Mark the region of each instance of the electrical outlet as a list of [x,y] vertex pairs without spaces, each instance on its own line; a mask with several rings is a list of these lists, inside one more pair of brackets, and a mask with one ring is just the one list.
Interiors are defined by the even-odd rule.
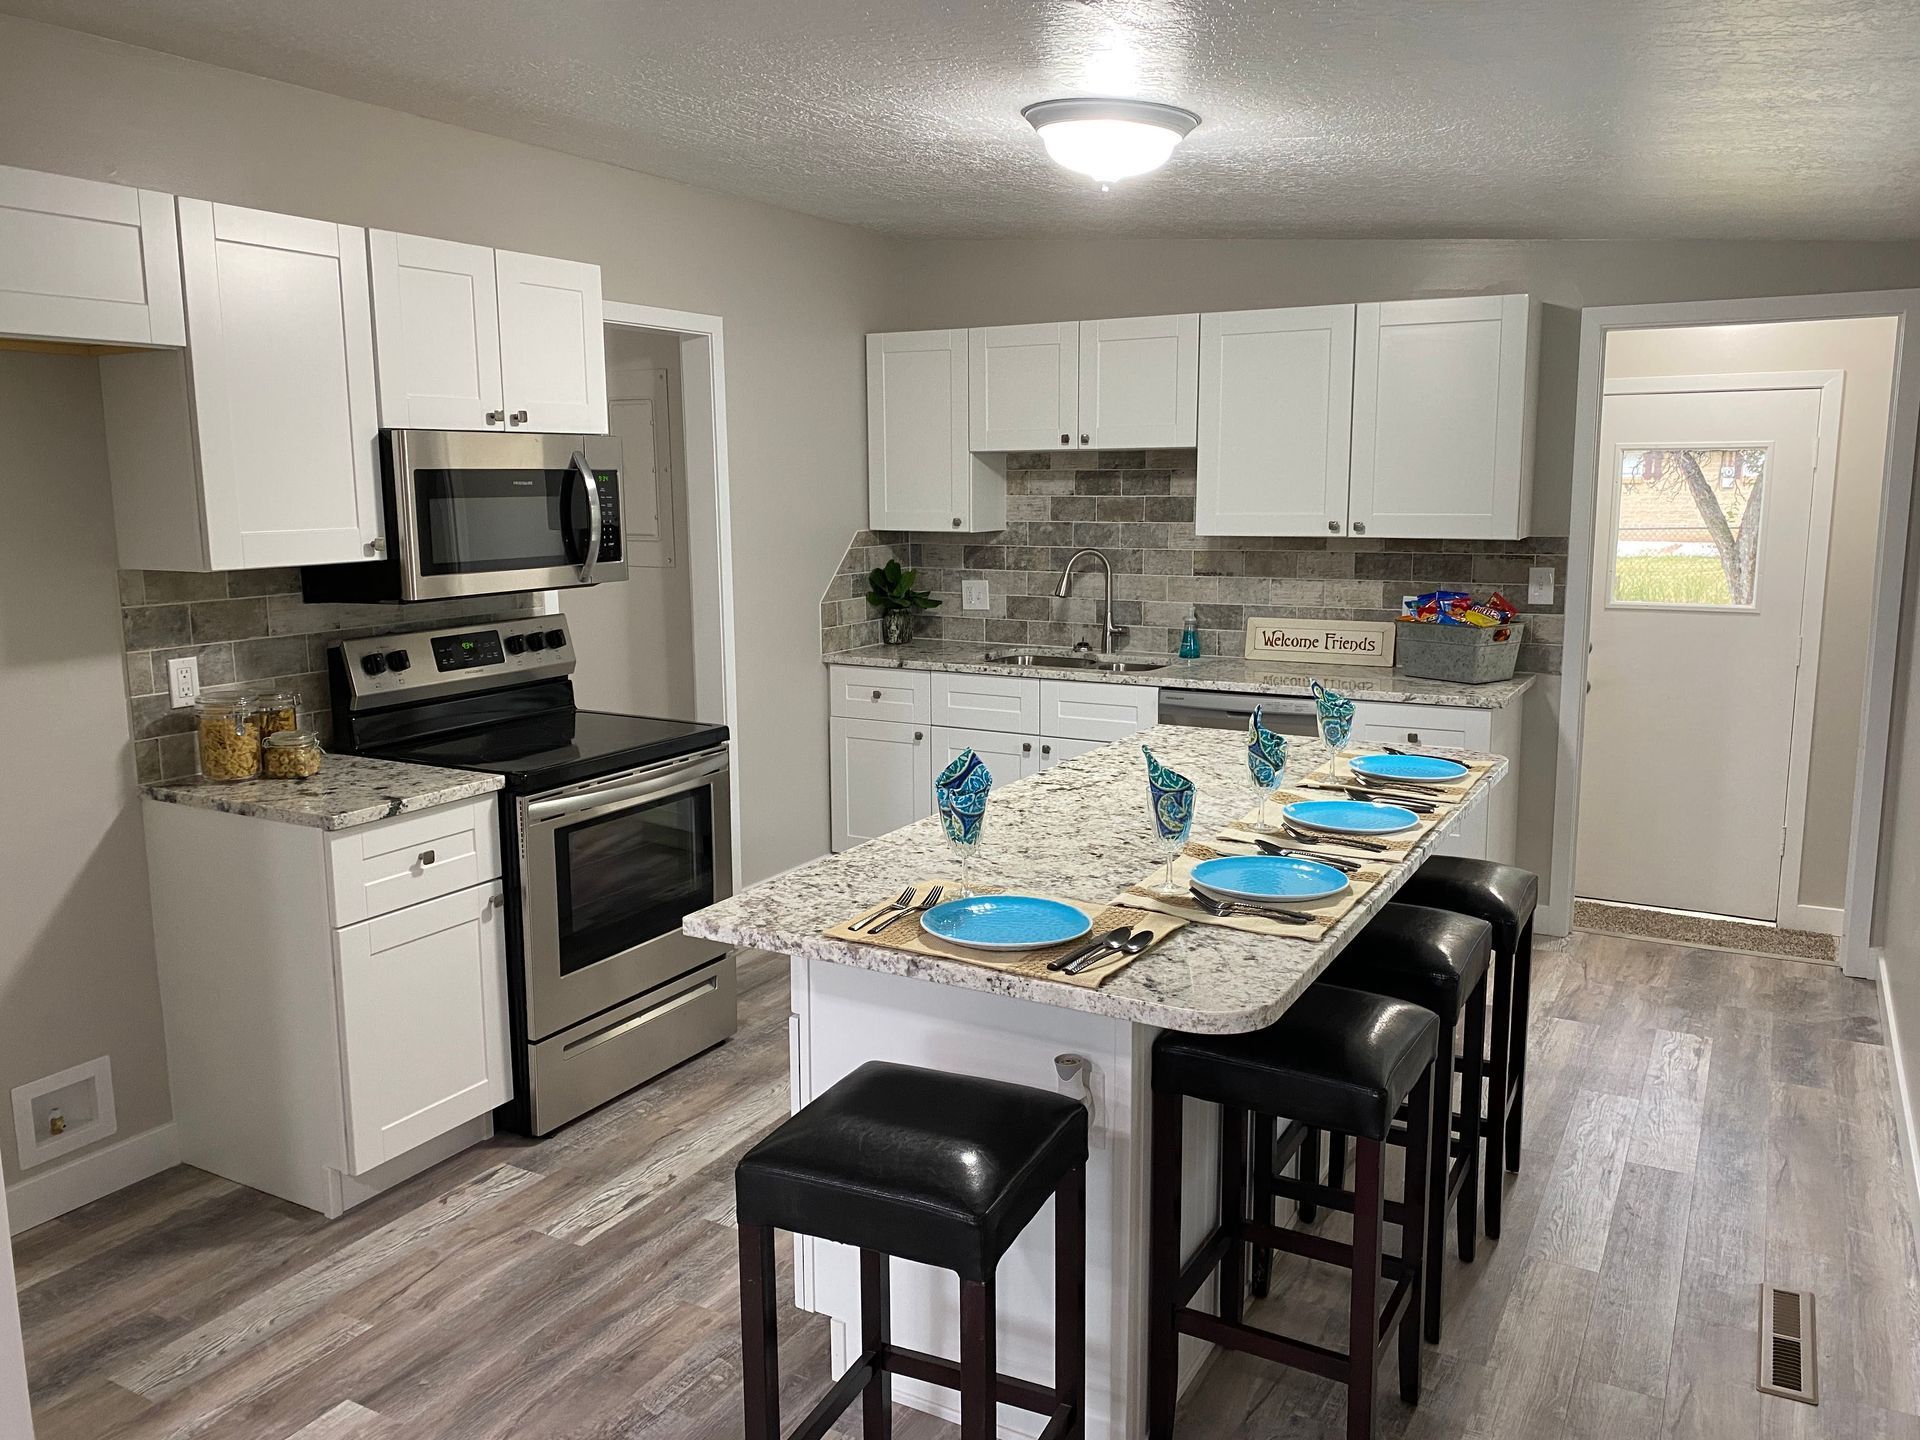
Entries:
[[963,609],[967,611],[985,611],[989,609],[989,582],[984,579],[968,579],[961,582]]
[[1529,568],[1529,578],[1527,598],[1528,605],[1551,605],[1554,599],[1555,579],[1555,569],[1551,566],[1535,566]]
[[172,708],[183,708],[197,703],[200,686],[197,656],[188,655],[175,658],[167,665],[169,694]]

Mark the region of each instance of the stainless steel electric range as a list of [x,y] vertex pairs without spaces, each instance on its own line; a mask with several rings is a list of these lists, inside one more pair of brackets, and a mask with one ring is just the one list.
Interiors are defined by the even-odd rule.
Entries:
[[734,960],[728,949],[683,935],[683,917],[732,894],[729,734],[724,726],[577,709],[572,689],[575,654],[564,616],[536,617],[347,640],[329,650],[336,747],[352,753],[499,774],[506,780],[500,809],[511,937],[509,972],[516,1096],[496,1117],[498,1124],[525,1134],[545,1134],[733,1034],[737,1024]]

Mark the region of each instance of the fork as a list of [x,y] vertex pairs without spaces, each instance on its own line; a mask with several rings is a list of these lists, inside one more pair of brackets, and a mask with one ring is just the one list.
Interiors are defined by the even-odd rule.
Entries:
[[890,902],[871,917],[848,926],[848,933],[858,933],[872,926],[884,917],[889,921],[897,915],[889,915],[888,911],[903,912],[912,905],[916,887],[911,884],[900,893],[895,902]]
[[1334,855],[1315,853],[1309,851],[1292,849],[1272,841],[1262,839],[1255,842],[1256,846],[1262,853],[1287,858],[1303,859],[1326,865],[1350,875],[1363,868],[1363,862]]
[[927,893],[920,902],[902,909],[869,931],[869,936],[880,934],[896,923],[910,916],[922,914],[938,904],[943,894],[944,886],[934,885]]
[[1356,837],[1341,835],[1323,835],[1302,831],[1290,825],[1284,825],[1285,833],[1296,842],[1304,845],[1329,844],[1341,845],[1363,851],[1383,854],[1388,853],[1389,847]]
[[1298,924],[1313,924],[1320,918],[1306,912],[1278,906],[1220,899],[1196,890],[1189,890],[1189,896],[1199,907],[1216,916],[1223,917],[1237,915],[1270,918]]

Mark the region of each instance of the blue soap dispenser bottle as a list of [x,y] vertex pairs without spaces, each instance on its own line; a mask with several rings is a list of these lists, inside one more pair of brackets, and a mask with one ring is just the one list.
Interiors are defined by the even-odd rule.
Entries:
[[1183,659],[1196,659],[1200,657],[1201,651],[1198,631],[1197,608],[1190,607],[1189,613],[1186,618],[1179,648],[1179,656]]

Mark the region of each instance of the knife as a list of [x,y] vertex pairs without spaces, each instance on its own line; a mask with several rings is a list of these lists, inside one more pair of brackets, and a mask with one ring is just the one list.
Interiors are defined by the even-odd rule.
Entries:
[[1299,788],[1341,793],[1361,803],[1389,803],[1422,813],[1430,813],[1436,808],[1429,797],[1376,789],[1364,786],[1351,786],[1332,783],[1305,782]]
[[1110,946],[1125,938],[1129,932],[1129,926],[1121,925],[1097,937],[1078,948],[1048,962],[1047,968],[1051,971],[1063,971],[1071,964]]

